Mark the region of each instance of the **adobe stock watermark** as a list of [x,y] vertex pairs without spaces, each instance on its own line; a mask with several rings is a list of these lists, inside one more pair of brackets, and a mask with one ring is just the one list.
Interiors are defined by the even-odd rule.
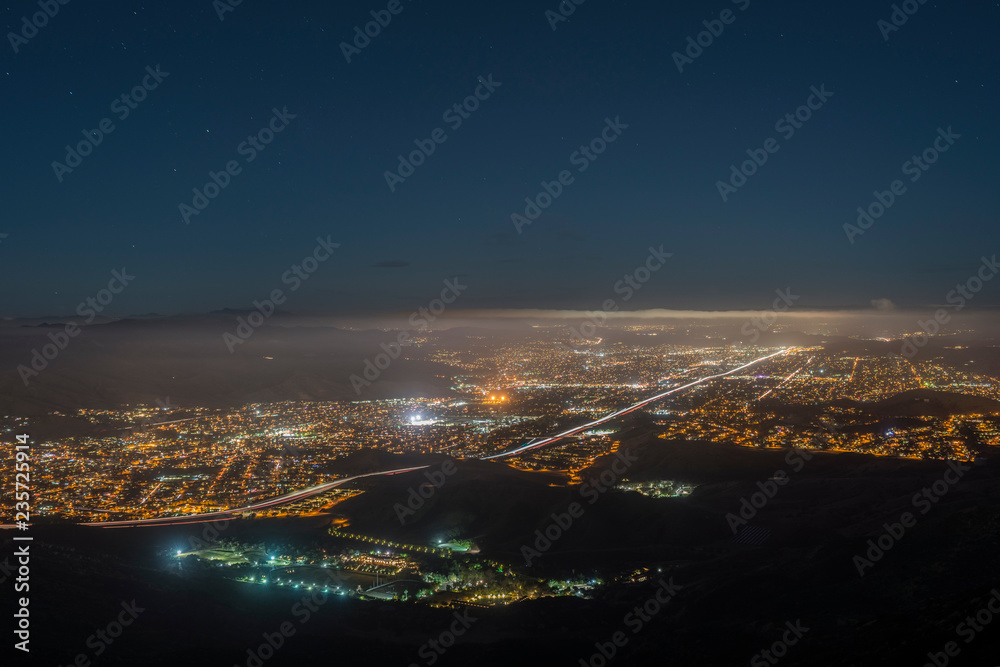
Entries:
[[[511,221],[518,233],[522,234],[522,228],[531,224],[564,193],[564,189],[576,181],[570,170],[562,170],[552,182],[541,181],[542,190],[533,197],[525,197],[526,206],[522,214],[517,213],[511,214]],[[614,143],[629,126],[621,121],[617,115],[613,121],[609,118],[605,118],[605,125],[600,134],[585,145],[581,146],[569,156],[570,165],[576,166],[578,173],[582,173],[605,152],[610,144]]]
[[[684,587],[674,583],[672,576],[667,582],[660,578],[657,582],[659,586],[655,593],[642,604],[635,607],[623,617],[623,625],[630,629],[633,636],[639,634],[662,610],[676,596],[678,591]],[[605,667],[631,639],[623,630],[618,630],[611,635],[609,641],[605,642],[597,641],[594,645],[596,650],[588,659],[580,658],[579,663],[580,667]]]
[[562,0],[558,5],[556,11],[550,10],[546,10],[544,15],[553,31],[556,31],[559,23],[563,22],[567,22],[569,17],[574,14],[578,6],[582,5],[587,0]]
[[[908,511],[902,513],[897,522],[883,524],[884,532],[876,538],[872,538],[867,541],[868,548],[863,555],[855,555],[852,561],[861,577],[865,576],[866,572],[902,539],[908,529],[916,525],[917,516]],[[911,500],[912,506],[920,511],[920,515],[925,515],[972,469],[972,465],[965,465],[961,462],[949,461],[948,466],[942,477],[929,486],[914,494]]]
[[421,307],[407,318],[410,329],[399,332],[396,341],[390,344],[381,343],[382,353],[377,354],[374,358],[365,358],[364,363],[363,377],[356,374],[350,375],[349,380],[356,394],[360,395],[362,388],[371,386],[402,352],[402,347],[412,341],[414,331],[423,332],[444,313],[448,305],[452,304],[469,286],[460,284],[456,278],[444,281],[444,287],[441,291],[439,297],[431,301],[427,307]]
[[[384,171],[384,177],[391,192],[395,192],[397,186],[405,182],[436,150],[438,145],[443,144],[449,137],[443,128],[439,127],[433,130],[427,139],[415,139],[413,144],[417,147],[406,156],[398,155],[398,164],[395,171]],[[502,86],[502,82],[494,81],[492,73],[485,78],[480,75],[477,79],[480,83],[471,94],[459,103],[454,104],[443,112],[442,119],[453,131],[457,131],[472,114],[479,109],[480,103],[488,100],[497,89]]]
[[[96,129],[80,131],[85,138],[74,145],[65,145],[66,154],[63,162],[53,161],[51,165],[58,182],[62,183],[65,176],[81,165],[84,158],[92,154],[95,148],[103,143],[105,138],[115,131],[116,127],[111,117],[106,117],[97,122]],[[154,70],[150,65],[145,68],[146,74],[138,85],[134,86],[131,90],[115,98],[110,105],[110,111],[121,121],[126,120],[142,101],[169,76],[170,72],[161,72],[159,63]]]
[[[292,622],[287,620],[282,622],[274,632],[265,632],[261,635],[264,641],[255,648],[246,649],[247,656],[244,667],[260,667],[275,655],[277,651],[285,645],[286,641],[297,633],[298,629]],[[331,581],[325,586],[316,585],[316,590],[309,594],[304,596],[291,607],[290,612],[293,617],[298,620],[300,626],[306,624],[319,609],[324,604],[328,601],[330,594],[326,589],[333,582],[343,583],[345,588],[350,586],[346,579],[340,572],[330,569],[323,569],[324,573]],[[243,667],[237,663],[232,667]]]
[[[193,197],[190,205],[183,202],[179,204],[179,211],[185,224],[189,224],[191,217],[200,215],[219,194],[230,185],[234,177],[242,173],[243,167],[237,159],[228,160],[223,169],[218,172],[208,171],[209,179],[201,189],[193,187]],[[286,106],[280,111],[276,108],[272,108],[272,116],[266,125],[254,134],[250,135],[236,147],[237,154],[243,157],[247,164],[253,162],[274,140],[277,134],[281,133],[297,115],[289,113]]]
[[796,645],[810,629],[802,625],[801,619],[797,619],[794,624],[790,621],[786,621],[785,625],[787,629],[783,632],[781,639],[777,640],[767,649],[761,651],[754,655],[750,662],[752,667],[766,667],[777,664],[780,660],[788,654],[789,648]]
[[[261,301],[253,300],[254,310],[245,317],[241,316],[236,317],[237,326],[234,334],[227,331],[222,335],[222,339],[231,354],[235,352],[236,346],[245,343],[265,321],[275,313],[277,306],[285,303],[287,296],[283,288],[275,288],[269,293],[269,297]],[[310,254],[284,272],[281,277],[282,283],[289,286],[288,293],[294,293],[317,271],[321,264],[330,258],[334,250],[340,247],[340,243],[333,243],[329,234],[326,238],[317,237],[317,244]]]
[[877,26],[881,33],[885,42],[888,42],[891,34],[900,30],[900,28],[908,22],[909,18],[917,13],[921,6],[925,4],[927,0],[906,0],[900,4],[893,4],[889,20],[881,19],[877,22]]
[[[566,513],[551,513],[552,522],[543,529],[535,529],[535,541],[531,544],[522,545],[521,552],[526,566],[531,566],[533,560],[549,550],[572,526],[575,520],[583,516],[585,509],[583,504],[573,501],[567,507]],[[586,499],[588,505],[593,505],[607,492],[612,489],[617,482],[638,459],[627,450],[616,452],[610,469],[604,470],[599,476],[581,484],[578,491],[582,499]]]
[[82,332],[82,327],[91,324],[97,316],[134,280],[135,276],[129,274],[124,266],[120,271],[113,269],[106,288],[99,290],[94,296],[86,298],[78,304],[75,311],[83,320],[82,325],[72,321],[64,325],[63,331],[50,332],[47,334],[51,342],[44,345],[40,349],[34,348],[28,365],[21,364],[16,368],[26,388],[32,379],[48,368],[49,364],[57,358],[61,352],[67,348],[70,341]]
[[[956,313],[964,309],[968,302],[983,289],[985,283],[993,279],[1000,270],[995,254],[990,258],[982,257],[980,267],[977,273],[969,278],[963,283],[959,283],[946,296],[947,303],[951,305]],[[923,330],[905,338],[900,353],[904,358],[911,359],[922,348],[930,342],[930,337],[939,333],[942,326],[951,321],[951,315],[943,308],[938,308],[935,312],[934,317],[926,321],[918,320],[917,325]]]
[[775,291],[777,298],[773,301],[771,309],[762,313],[759,317],[754,317],[742,325],[741,330],[742,335],[751,337],[750,343],[755,343],[759,340],[760,334],[770,329],[777,321],[779,314],[788,311],[800,297],[791,293],[790,286],[783,292],[779,288]]
[[[859,206],[857,210],[859,214],[855,225],[844,223],[843,228],[850,244],[855,244],[855,237],[862,235],[896,203],[897,199],[907,192],[907,187],[901,179],[892,181],[887,191],[874,191],[875,200],[865,207]],[[938,127],[938,135],[929,146],[919,155],[914,155],[901,166],[903,174],[910,177],[910,183],[918,181],[938,160],[942,154],[948,151],[961,136],[953,131],[950,125],[946,130]]]
[[170,411],[176,409],[178,406],[171,403],[169,394],[164,400],[158,397],[155,400],[156,403],[161,410],[166,411]]
[[[122,609],[113,620],[107,623],[105,627],[98,629],[86,639],[85,645],[92,650],[95,658],[101,656],[123,633],[125,628],[130,626],[145,609],[137,605],[136,600],[129,602],[122,601],[120,605]],[[85,652],[81,652],[69,663],[68,667],[90,664],[90,655]]]
[[[734,23],[737,15],[730,9],[721,10],[718,19],[704,20],[702,23],[706,30],[700,32],[694,37],[687,37],[687,46],[684,53],[674,52],[672,57],[680,73],[683,73],[685,65],[690,65],[703,54],[705,50],[714,44],[715,40],[723,34],[726,26]],[[749,8],[752,0],[731,0],[731,2],[739,7],[740,11],[744,11]]]
[[[650,279],[653,273],[659,270],[673,254],[664,252],[662,243],[659,248],[649,247],[649,254],[644,263],[615,283],[614,288],[615,293],[623,295],[622,302],[628,302]],[[595,315],[584,322],[579,328],[570,326],[570,346],[585,344],[587,340],[595,334],[598,326],[602,326],[607,320],[607,313],[619,311],[619,303],[613,298],[608,298],[603,302],[601,311],[596,311]]]
[[242,4],[243,0],[213,0],[212,5],[216,12],[220,22],[224,22],[225,16],[228,13],[234,12],[237,7]]
[[393,508],[401,524],[405,525],[405,517],[415,515],[436,492],[444,485],[448,478],[457,473],[457,467],[454,461],[450,460],[443,462],[439,470],[423,472],[428,482],[421,483],[418,488],[410,487],[406,505],[397,502]]
[[[763,142],[762,148],[745,150],[749,158],[738,166],[732,163],[729,181],[717,181],[716,186],[723,201],[727,202],[729,197],[743,187],[754,174],[769,161],[770,156],[778,152],[781,146],[776,138],[770,137]],[[788,142],[813,116],[814,112],[819,111],[834,94],[825,88],[825,84],[821,84],[818,90],[816,86],[810,86],[811,93],[805,103],[792,112],[786,114],[775,123],[774,128]]]
[[[456,611],[452,614],[454,619],[446,630],[442,631],[438,636],[424,643],[418,650],[418,655],[428,666],[433,665],[456,643],[458,638],[465,634],[478,619],[470,615],[467,609],[461,612]],[[409,667],[420,667],[420,663],[410,663]]]
[[[783,469],[777,469],[766,482],[756,482],[759,491],[752,494],[749,498],[745,496],[741,498],[739,511],[738,515],[731,512],[726,515],[726,520],[734,535],[741,528],[747,525],[769,501],[775,497],[780,487],[785,486],[790,480],[789,473]],[[813,455],[806,451],[792,448],[785,456],[785,463],[792,467],[792,472],[797,473],[801,471],[807,462],[812,459]]]
[[208,522],[201,531],[201,537],[190,537],[188,541],[189,551],[195,551],[207,549],[218,543],[222,532],[228,529],[231,519]]
[[60,7],[69,4],[70,0],[38,0],[37,5],[41,11],[36,12],[30,16],[24,15],[21,20],[21,30],[17,33],[9,31],[7,37],[15,54],[33,38],[37,35],[40,30],[48,25],[50,19],[54,18],[60,12]]
[[364,24],[363,31],[361,26],[355,26],[352,44],[342,41],[339,46],[348,64],[350,64],[353,56],[358,55],[371,44],[371,40],[380,35],[383,29],[389,26],[394,16],[399,15],[405,9],[400,0],[390,0],[384,10],[370,10],[373,20]]
[[[973,615],[968,616],[956,626],[955,631],[959,636],[963,638],[966,644],[970,643],[993,622],[996,615],[1000,614],[1000,592],[995,588],[990,591],[992,595],[986,604]],[[957,657],[961,652],[961,646],[956,641],[948,641],[940,652],[927,652],[928,662],[924,663],[924,667],[945,667],[951,662],[951,658]]]

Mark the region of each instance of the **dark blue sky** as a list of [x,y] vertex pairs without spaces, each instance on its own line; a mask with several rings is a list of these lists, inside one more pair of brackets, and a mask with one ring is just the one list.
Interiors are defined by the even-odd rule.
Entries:
[[[876,23],[892,14],[891,2],[769,3],[758,0],[670,3],[588,0],[553,31],[544,13],[558,2],[410,2],[348,65],[339,47],[386,2],[244,2],[220,21],[211,2],[85,3],[69,2],[15,53],[8,37],[3,45],[4,209],[0,263],[5,294],[0,317],[68,314],[107,283],[111,270],[125,267],[137,278],[111,305],[112,314],[199,312],[226,307],[243,308],[282,285],[281,275],[328,235],[342,246],[284,306],[339,314],[417,309],[439,293],[443,279],[461,275],[469,286],[457,308],[598,308],[617,280],[645,260],[649,247],[662,245],[674,257],[626,307],[714,309],[767,307],[776,288],[792,287],[810,307],[863,305],[882,297],[902,306],[936,303],[994,252],[1000,196],[997,185],[998,3],[926,3],[886,42]],[[571,169],[570,154],[599,135],[606,117],[619,117],[629,128],[521,235],[509,218],[563,169]],[[843,227],[896,178],[908,189],[875,225],[849,244]],[[383,174],[439,126],[449,136],[414,174],[390,193]],[[177,207],[232,159],[243,171],[187,226]],[[715,184],[771,136],[782,148],[724,203]],[[60,184],[51,165],[105,117],[116,127]],[[671,56],[728,7],[736,20],[680,74]],[[948,126],[962,137],[914,184],[900,169]],[[812,86],[824,85],[835,94],[787,142],[774,123],[806,102]],[[441,115],[490,75],[503,84],[455,131]],[[236,147],[267,124],[276,106],[297,116],[252,163]],[[156,65],[170,75],[121,121],[110,108],[113,100],[132,89]],[[21,17],[39,11],[35,2],[5,5],[4,31],[21,31]],[[1000,293],[991,284],[973,305],[997,305]]]

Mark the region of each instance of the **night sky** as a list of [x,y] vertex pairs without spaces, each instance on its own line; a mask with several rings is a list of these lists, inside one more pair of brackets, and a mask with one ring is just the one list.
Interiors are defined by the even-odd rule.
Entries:
[[[704,309],[764,308],[779,288],[791,287],[811,308],[867,307],[874,298],[913,308],[935,303],[995,252],[998,215],[998,2],[912,3],[919,9],[885,39],[877,23],[893,13],[890,2],[767,3],[760,0],[666,3],[587,0],[553,30],[545,13],[558,2],[409,2],[348,64],[340,46],[388,2],[243,2],[221,18],[210,0],[156,3],[74,2],[64,5],[32,38],[3,44],[4,198],[0,270],[6,288],[0,317],[69,315],[123,267],[136,277],[107,310],[114,315],[195,313],[245,307],[282,285],[282,273],[312,253],[318,236],[341,245],[282,307],[330,314],[411,311],[438,295],[444,279],[458,277],[469,286],[455,308],[597,309],[621,277],[644,262],[652,245],[674,255],[626,307]],[[551,205],[518,235],[510,218],[564,169],[575,179]],[[781,148],[724,202],[716,184],[771,137]],[[907,186],[887,212],[851,244],[844,228],[897,178]],[[187,225],[178,207],[234,159],[241,172]],[[440,127],[448,139],[392,192],[383,175]],[[106,117],[115,127],[60,183],[53,165]],[[680,73],[673,57],[726,8],[733,22]],[[948,128],[961,137],[914,183],[902,168]],[[570,155],[601,134],[609,117],[629,126],[581,173]],[[774,124],[807,102],[814,86],[834,93],[789,139]],[[250,163],[238,147],[284,109],[295,116]],[[500,84],[456,130],[442,116],[490,77]],[[157,68],[168,73],[123,120],[120,99]],[[22,32],[22,18],[40,11],[35,1],[4,5],[4,31]],[[1000,292],[991,284],[976,299],[975,308],[1000,305]]]

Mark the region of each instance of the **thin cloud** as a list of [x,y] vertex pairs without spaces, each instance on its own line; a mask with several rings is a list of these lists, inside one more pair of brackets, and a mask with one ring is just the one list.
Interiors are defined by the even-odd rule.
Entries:
[[884,298],[870,300],[872,307],[879,311],[886,312],[895,310],[896,308],[895,304],[891,300]]

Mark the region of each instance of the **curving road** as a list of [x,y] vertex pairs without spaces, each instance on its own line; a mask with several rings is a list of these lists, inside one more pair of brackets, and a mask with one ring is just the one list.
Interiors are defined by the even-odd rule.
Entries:
[[425,465],[399,469],[363,474],[336,480],[286,494],[242,507],[215,512],[173,517],[163,517],[148,519],[96,522],[80,524],[87,526],[108,528],[148,526],[157,525],[175,525],[213,521],[230,518],[243,512],[259,510],[304,499],[322,493],[346,483],[366,477],[399,474],[430,467]]

